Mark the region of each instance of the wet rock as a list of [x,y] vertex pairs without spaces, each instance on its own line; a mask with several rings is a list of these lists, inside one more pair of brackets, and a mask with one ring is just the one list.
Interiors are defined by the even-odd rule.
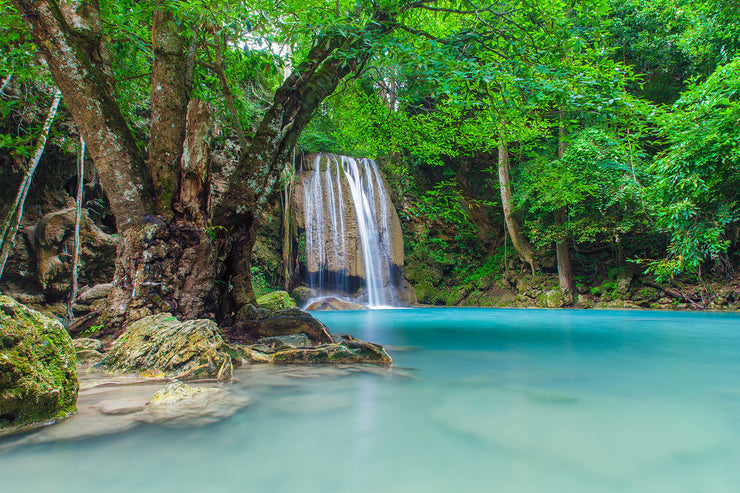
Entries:
[[5,296],[0,295],[0,427],[13,428],[30,423],[61,419],[74,412],[78,389],[75,349],[69,335],[61,324]]
[[298,348],[275,352],[272,356],[272,362],[277,363],[321,364],[326,363],[366,363],[378,365],[392,365],[392,360],[382,346],[367,342],[353,339],[340,342],[342,343],[324,345],[313,348]]
[[328,311],[351,310],[358,310],[364,309],[368,308],[364,305],[357,303],[340,299],[335,297],[327,297],[309,304],[305,309],[309,311]]
[[283,336],[303,333],[314,343],[329,343],[334,342],[324,324],[310,315],[309,313],[295,308],[278,311],[272,316],[262,320],[241,321],[236,323],[225,332],[231,342],[243,343],[256,341],[264,337]]
[[286,291],[274,291],[256,299],[258,305],[271,311],[274,312],[287,308],[297,308],[296,302],[295,302]]
[[403,305],[408,306],[413,306],[419,303],[418,302],[414,288],[408,280],[404,279],[399,287],[398,294],[399,298],[399,302]]
[[258,342],[258,344],[262,344],[271,347],[310,347],[312,344],[309,338],[304,334],[297,334],[295,335],[291,335],[261,338]]
[[96,407],[101,414],[113,416],[127,415],[139,412],[145,409],[145,404],[139,401],[133,400],[107,400],[99,403]]
[[160,373],[164,376],[183,380],[207,378],[213,378],[223,381],[231,380],[233,365],[229,347],[223,340],[216,324],[210,320],[192,320],[181,322],[167,312],[146,317],[130,325],[123,334],[114,342],[110,351],[101,363],[110,370],[120,372],[148,372],[152,374]]

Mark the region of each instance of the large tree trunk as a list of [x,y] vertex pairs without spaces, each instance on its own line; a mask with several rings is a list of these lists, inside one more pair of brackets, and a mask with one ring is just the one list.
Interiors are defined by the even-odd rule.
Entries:
[[498,171],[501,194],[502,204],[506,226],[513,245],[519,257],[530,265],[533,277],[536,274],[537,264],[533,249],[528,241],[520,231],[519,225],[513,214],[512,194],[511,190],[508,145],[502,138],[502,142],[499,146],[498,153]]
[[188,104],[185,138],[178,174],[181,178],[173,208],[176,216],[170,220],[152,215],[143,223],[128,229],[122,234],[117,257],[115,281],[108,308],[109,325],[115,328],[153,313],[168,311],[183,319],[200,318],[218,318],[218,294],[215,288],[217,261],[217,245],[212,234],[208,235],[206,210],[208,194],[208,139],[210,116],[204,102],[193,100]]

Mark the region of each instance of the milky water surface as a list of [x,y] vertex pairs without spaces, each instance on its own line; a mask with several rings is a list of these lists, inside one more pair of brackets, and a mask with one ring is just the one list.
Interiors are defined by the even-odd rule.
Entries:
[[450,491],[547,492],[740,492],[740,317],[736,314],[544,310],[452,309],[449,308],[317,313],[333,332],[346,332],[387,345],[396,365],[393,369],[256,367],[238,370],[229,391],[250,396],[252,404],[219,423],[182,430],[143,424],[124,432],[100,437],[0,449],[0,491],[104,491],[445,492]]

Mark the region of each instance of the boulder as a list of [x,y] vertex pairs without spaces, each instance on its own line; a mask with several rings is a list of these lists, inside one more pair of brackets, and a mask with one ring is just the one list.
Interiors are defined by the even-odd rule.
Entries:
[[277,363],[307,364],[344,363],[362,363],[380,365],[392,365],[392,360],[382,346],[349,337],[338,344],[329,344],[311,348],[300,348],[281,350],[272,354],[272,362]]
[[618,294],[624,295],[628,293],[634,276],[632,270],[628,268],[625,268],[620,270],[617,276],[616,283],[616,290]]
[[298,286],[292,291],[291,296],[295,301],[298,305],[302,305],[306,303],[310,299],[315,296],[315,292],[307,286]]
[[61,323],[32,310],[8,297],[0,295],[0,427],[15,427],[36,422],[44,422],[63,418],[76,411],[76,402],[79,385],[77,376],[75,351],[71,338]]
[[79,338],[73,340],[73,344],[77,352],[88,350],[101,352],[103,350],[103,346],[102,341],[97,339],[85,338]]
[[232,415],[248,404],[248,398],[240,396],[235,396],[223,388],[201,387],[194,387],[175,380],[156,392],[147,403],[143,411],[135,416],[138,421],[158,424],[173,427],[188,427],[209,424]]
[[[26,232],[36,261],[36,268],[38,281],[47,296],[66,295],[69,289],[72,258],[70,254],[73,248],[73,235],[76,218],[76,208],[69,208],[46,214],[37,225]],[[98,228],[88,216],[87,211],[83,209],[80,232],[81,245],[80,256],[82,267],[79,274],[81,284],[94,284],[108,282],[114,275],[114,262],[118,240],[116,236],[107,234]]]
[[540,294],[537,298],[537,305],[541,307],[554,308],[559,308],[565,306],[565,297],[563,293],[560,289],[552,289]]
[[313,302],[306,307],[306,310],[311,311],[328,311],[351,310],[359,310],[368,308],[364,305],[334,297],[327,297]]
[[101,363],[110,370],[120,372],[134,372],[176,378],[183,380],[209,378],[226,381],[231,379],[233,368],[230,348],[224,341],[215,323],[210,320],[192,320],[181,322],[167,312],[146,317],[131,324],[121,336],[115,340],[110,351]]
[[77,298],[77,303],[84,305],[91,305],[96,301],[102,299],[106,299],[113,289],[113,283],[96,284],[90,288],[83,291],[80,294]]
[[297,308],[296,302],[295,302],[286,291],[274,291],[256,299],[258,305],[273,312],[288,308]]

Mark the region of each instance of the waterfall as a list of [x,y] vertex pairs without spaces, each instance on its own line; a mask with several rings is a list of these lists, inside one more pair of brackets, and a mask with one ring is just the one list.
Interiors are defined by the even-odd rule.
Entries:
[[402,241],[399,222],[375,160],[319,153],[307,165],[302,180],[303,194],[302,205],[305,236],[307,281],[319,296],[332,295],[348,296],[359,281],[364,287],[364,291],[356,301],[362,301],[371,307],[399,305],[397,289],[400,269],[403,264]]

